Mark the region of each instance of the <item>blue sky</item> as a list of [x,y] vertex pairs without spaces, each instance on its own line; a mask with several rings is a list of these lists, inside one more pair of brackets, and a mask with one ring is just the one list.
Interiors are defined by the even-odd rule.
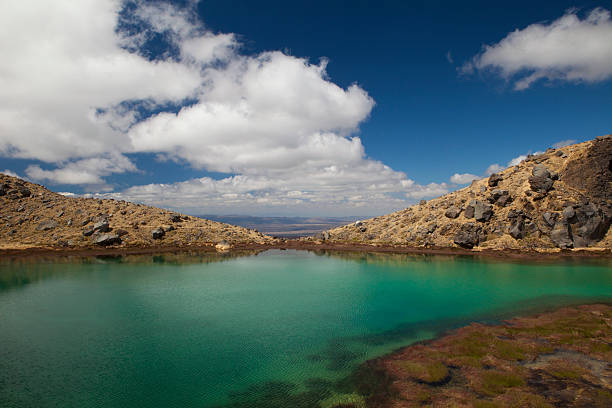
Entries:
[[30,0],[0,6],[3,60],[0,64],[0,150],[0,169],[45,185],[57,191],[100,194],[168,207],[194,214],[309,215],[372,215],[384,213],[461,187],[471,179],[520,160],[520,156],[568,141],[583,141],[611,132],[612,104],[612,2],[540,2],[428,1],[314,1],[304,2],[225,0],[166,2],[128,1],[59,1],[52,7],[41,1]]

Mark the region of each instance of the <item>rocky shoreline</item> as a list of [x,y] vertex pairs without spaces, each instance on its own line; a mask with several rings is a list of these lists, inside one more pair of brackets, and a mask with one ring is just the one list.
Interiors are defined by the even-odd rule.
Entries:
[[295,239],[291,240],[279,240],[269,243],[237,243],[226,249],[221,249],[215,245],[208,244],[202,245],[159,245],[120,247],[121,246],[64,248],[50,247],[7,247],[0,249],[0,259],[11,260],[9,259],[71,257],[106,256],[115,256],[193,253],[239,253],[245,251],[286,250],[302,250],[318,252],[371,253],[422,255],[467,256],[506,260],[548,261],[578,259],[612,259],[612,249],[581,249],[549,251],[524,250],[516,249],[491,249],[473,250],[457,247],[420,247],[393,245],[375,245],[356,243],[313,242]]
[[608,407],[612,405],[612,303],[603,303],[563,308],[533,316],[515,318],[494,326],[475,323],[443,335],[435,339],[411,345],[385,356],[365,362],[355,375],[359,390],[364,397],[368,408],[416,407],[422,406],[491,408],[496,407]]

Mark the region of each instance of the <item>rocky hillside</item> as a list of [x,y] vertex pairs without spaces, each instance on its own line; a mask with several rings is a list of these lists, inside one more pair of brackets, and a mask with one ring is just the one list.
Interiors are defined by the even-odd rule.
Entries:
[[61,247],[124,246],[124,247],[161,245],[166,246],[215,245],[220,249],[228,249],[234,244],[272,242],[271,238],[253,230],[180,214],[170,211],[133,203],[108,199],[80,198],[67,197],[50,191],[42,186],[26,182],[20,179],[0,174],[0,248]]
[[612,134],[594,140],[557,149],[549,149],[543,154],[529,157],[519,164],[487,178],[475,181],[469,187],[391,214],[354,223],[319,234],[315,239],[339,243],[367,243],[385,245],[395,245],[506,249],[542,249],[594,247],[612,249],[612,233],[609,228],[612,218]]

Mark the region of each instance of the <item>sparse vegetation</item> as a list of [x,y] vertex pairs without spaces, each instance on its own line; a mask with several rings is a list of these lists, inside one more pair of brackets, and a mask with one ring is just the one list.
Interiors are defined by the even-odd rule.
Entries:
[[[381,401],[371,406],[379,407],[410,406],[471,406],[479,408],[509,407],[522,408],[550,408],[554,406],[580,407],[584,406],[605,407],[612,405],[610,386],[602,375],[612,357],[609,349],[602,346],[612,344],[612,305],[601,304],[567,308],[534,317],[516,318],[500,326],[471,325],[427,344],[408,347],[380,360],[373,368],[383,372],[394,390],[370,395],[368,401]],[[567,341],[570,335],[574,341]]]

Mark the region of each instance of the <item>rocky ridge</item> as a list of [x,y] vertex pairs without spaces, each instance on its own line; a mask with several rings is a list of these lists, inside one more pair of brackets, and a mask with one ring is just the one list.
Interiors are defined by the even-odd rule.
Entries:
[[145,205],[110,199],[82,198],[68,197],[53,192],[40,185],[27,182],[18,178],[0,174],[0,249],[40,247],[63,248],[107,247],[194,246],[217,246],[217,250],[226,250],[237,244],[269,244],[273,239],[254,230],[203,219]]
[[432,247],[461,247],[471,249],[553,250],[585,247],[612,249],[612,233],[610,229],[612,218],[612,135],[605,135],[590,141],[557,149],[549,149],[543,154],[530,156],[519,164],[487,178],[476,180],[468,187],[394,213],[361,221],[324,232],[308,240],[332,243],[367,243],[375,245],[394,245]]

